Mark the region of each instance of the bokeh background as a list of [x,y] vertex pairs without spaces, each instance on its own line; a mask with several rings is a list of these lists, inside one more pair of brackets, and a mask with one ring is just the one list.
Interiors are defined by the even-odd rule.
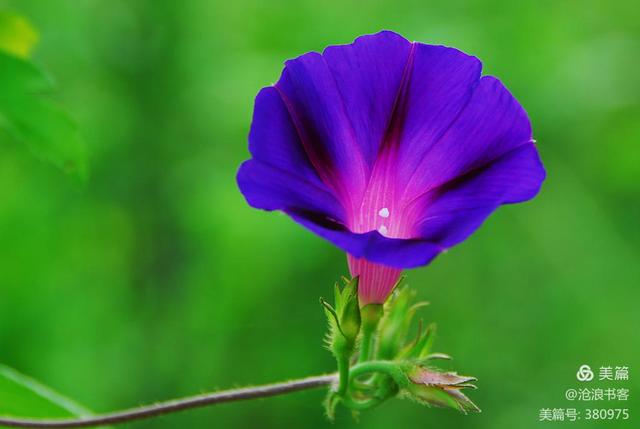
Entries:
[[630,427],[640,419],[640,310],[640,13],[635,1],[369,1],[250,1],[0,0],[0,9],[9,9],[28,17],[41,34],[33,59],[56,77],[60,91],[58,99],[77,119],[90,151],[91,178],[82,190],[56,169],[35,159],[17,142],[0,141],[0,361],[38,379],[98,412],[217,388],[278,380],[333,370],[332,357],[321,347],[325,324],[317,296],[330,296],[332,282],[347,271],[342,253],[281,215],[249,209],[235,185],[235,171],[247,154],[246,141],[255,93],[277,79],[285,59],[383,29],[393,29],[414,40],[454,46],[483,59],[486,73],[500,77],[529,112],[549,176],[537,200],[501,209],[469,240],[436,259],[430,266],[409,272],[409,283],[432,303],[423,316],[440,324],[436,349],[453,355],[456,370],[479,377],[479,390],[470,393],[484,413],[469,416],[395,400],[361,416],[359,425],[344,411],[332,427],[321,410],[322,391],[210,408],[128,425],[133,428],[216,427],[514,428],[538,428],[554,424],[538,422],[539,408],[585,407],[563,399],[564,390],[577,385],[575,374],[580,364],[630,366],[630,401],[607,406],[631,407],[631,423],[579,422],[572,427]]

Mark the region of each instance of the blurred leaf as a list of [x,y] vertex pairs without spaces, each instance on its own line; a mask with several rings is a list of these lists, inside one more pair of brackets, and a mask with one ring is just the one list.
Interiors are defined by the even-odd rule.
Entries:
[[12,369],[0,364],[0,415],[27,417],[50,417],[57,418],[90,415],[90,412],[76,403],[44,386],[32,379],[23,375]]
[[0,14],[0,49],[22,58],[28,58],[33,47],[38,40],[38,33],[25,18],[9,12],[3,11]]
[[75,123],[69,115],[44,96],[53,90],[52,82],[34,65],[13,55],[0,52],[0,126],[16,139],[25,143],[38,158],[51,163],[81,181],[87,177],[87,166],[85,148]]

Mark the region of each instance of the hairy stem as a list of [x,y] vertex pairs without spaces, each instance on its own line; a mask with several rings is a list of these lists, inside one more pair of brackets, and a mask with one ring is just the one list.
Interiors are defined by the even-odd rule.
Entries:
[[209,405],[274,396],[315,388],[335,383],[338,379],[337,373],[310,377],[278,383],[235,389],[203,394],[179,399],[175,399],[155,404],[100,415],[66,419],[35,419],[0,417],[0,426],[30,428],[69,428],[88,427],[117,424],[161,415]]

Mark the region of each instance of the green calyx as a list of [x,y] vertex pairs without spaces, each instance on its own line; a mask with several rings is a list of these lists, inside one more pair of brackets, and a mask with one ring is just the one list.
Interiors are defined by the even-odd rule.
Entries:
[[468,382],[475,379],[440,370],[431,366],[435,359],[450,359],[446,354],[432,352],[435,335],[435,324],[431,323],[424,328],[422,319],[418,324],[417,335],[411,325],[418,310],[428,304],[424,302],[415,302],[416,293],[407,287],[396,287],[395,291],[385,304],[368,304],[360,308],[358,300],[358,278],[350,279],[343,278],[342,287],[336,284],[334,306],[321,299],[329,324],[329,332],[326,337],[327,347],[336,359],[340,382],[331,389],[325,403],[327,415],[332,419],[339,404],[355,413],[374,407],[393,397],[407,398],[429,406],[453,408],[465,413],[479,410],[467,396],[462,393],[463,388],[476,388]]
[[350,280],[343,277],[343,286],[341,289],[338,283],[335,284],[334,296],[335,302],[333,306],[320,297],[320,302],[324,308],[330,327],[330,331],[327,337],[327,342],[331,350],[337,348],[353,351],[361,326],[361,318],[358,300],[358,277]]
[[331,416],[341,397],[347,394],[349,383],[349,375],[350,359],[354,352],[357,339],[360,331],[361,321],[358,297],[358,277],[351,279],[343,278],[343,288],[336,283],[334,291],[334,307],[321,297],[320,302],[323,307],[329,323],[329,331],[326,337],[327,348],[331,351],[336,360],[339,374],[339,384],[336,390],[331,392],[326,402],[327,413]]

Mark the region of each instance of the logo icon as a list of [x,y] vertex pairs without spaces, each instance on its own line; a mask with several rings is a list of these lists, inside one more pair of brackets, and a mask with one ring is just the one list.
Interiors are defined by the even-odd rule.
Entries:
[[576,375],[578,381],[583,381],[581,382],[589,381],[593,380],[594,376],[594,374],[590,367],[590,366],[585,364],[585,365],[580,366],[580,367]]

